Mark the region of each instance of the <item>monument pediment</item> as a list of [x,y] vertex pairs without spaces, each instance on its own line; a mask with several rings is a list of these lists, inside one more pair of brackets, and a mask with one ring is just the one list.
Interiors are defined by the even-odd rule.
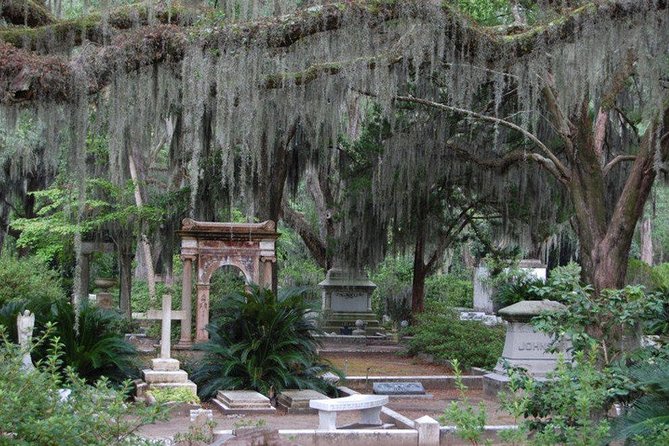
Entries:
[[258,223],[211,222],[205,222],[199,221],[189,218],[182,219],[182,229],[176,232],[180,237],[188,236],[203,239],[231,240],[238,241],[251,240],[274,239],[278,238],[280,234],[276,230],[276,222],[269,220]]

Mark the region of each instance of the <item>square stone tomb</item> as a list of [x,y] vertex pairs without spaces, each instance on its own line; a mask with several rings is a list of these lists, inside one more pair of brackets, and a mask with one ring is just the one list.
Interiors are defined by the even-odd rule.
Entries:
[[217,397],[212,400],[221,410],[225,414],[270,414],[275,413],[276,409],[270,404],[270,399],[259,393],[254,391],[226,390],[218,391]]
[[317,410],[310,408],[309,402],[312,400],[328,399],[328,397],[314,390],[305,390],[289,389],[291,390],[286,390],[281,393],[278,398],[278,404],[290,414],[300,414],[317,413]]

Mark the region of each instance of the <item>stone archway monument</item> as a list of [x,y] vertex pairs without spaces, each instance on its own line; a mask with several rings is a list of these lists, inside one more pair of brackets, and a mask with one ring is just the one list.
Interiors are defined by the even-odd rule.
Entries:
[[219,268],[229,265],[235,266],[243,272],[247,283],[255,283],[262,287],[271,288],[273,269],[276,261],[275,242],[279,235],[276,231],[275,221],[267,221],[260,223],[232,223],[202,222],[187,218],[182,221],[182,229],[176,233],[181,237],[181,258],[183,262],[183,283],[182,300],[183,318],[181,324],[181,337],[177,347],[186,348],[192,346],[191,330],[192,308],[191,309],[192,267],[196,266],[196,342],[205,341],[209,338],[205,328],[209,321],[209,293],[211,276]]

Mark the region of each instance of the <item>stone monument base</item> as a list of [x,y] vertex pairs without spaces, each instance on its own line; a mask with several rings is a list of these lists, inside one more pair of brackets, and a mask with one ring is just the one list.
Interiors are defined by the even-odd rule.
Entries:
[[143,370],[144,381],[147,385],[146,390],[150,390],[153,388],[184,388],[191,389],[197,396],[197,385],[188,379],[188,375],[186,371],[180,369],[180,364],[178,360],[172,359],[157,358],[152,360],[152,368]]
[[356,328],[355,324],[357,320],[361,320],[365,323],[364,334],[366,336],[373,336],[378,333],[385,334],[385,330],[376,318],[376,314],[372,312],[357,312],[353,313],[345,312],[328,312],[330,313],[325,315],[321,328],[327,333],[341,334],[340,330],[345,327],[348,327],[351,331],[351,335]]

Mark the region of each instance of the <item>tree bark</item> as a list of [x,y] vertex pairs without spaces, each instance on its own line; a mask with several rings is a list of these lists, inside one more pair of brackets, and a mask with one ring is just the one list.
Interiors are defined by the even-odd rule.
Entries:
[[650,217],[646,217],[642,222],[640,226],[641,250],[640,257],[642,261],[651,266],[653,265],[653,251],[652,228],[652,222]]
[[132,314],[131,305],[132,279],[132,264],[133,258],[132,247],[132,243],[128,243],[127,239],[118,244],[117,243],[118,253],[118,258],[120,282],[119,299],[120,308],[122,312],[126,317],[131,318]]
[[424,219],[420,219],[420,221],[417,225],[415,234],[416,240],[414,254],[413,274],[412,283],[412,315],[417,315],[424,311],[425,280],[427,273],[424,257],[425,253],[425,240],[426,236],[425,232],[425,228],[423,223]]

